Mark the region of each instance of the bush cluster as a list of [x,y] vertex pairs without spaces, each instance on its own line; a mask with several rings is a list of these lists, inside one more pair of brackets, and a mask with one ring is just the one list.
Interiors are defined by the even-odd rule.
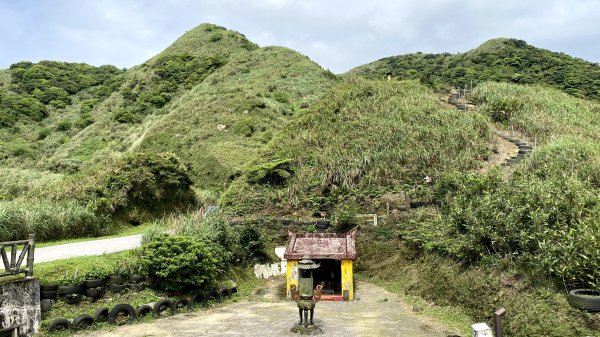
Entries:
[[153,75],[149,78],[138,78],[127,83],[122,89],[122,94],[125,101],[123,106],[114,112],[113,119],[120,123],[131,123],[140,122],[141,116],[166,106],[181,88],[191,89],[195,84],[199,83],[208,75],[225,64],[225,56],[215,56],[197,57],[187,53],[169,54],[159,57],[152,62],[143,65],[142,68]]
[[72,238],[89,237],[98,236],[107,232],[109,222],[107,217],[95,213],[85,207],[73,201],[59,202],[37,201],[22,202],[18,201],[0,201],[0,241],[22,240],[32,233],[36,234],[36,240],[43,241]]
[[471,263],[492,258],[506,258],[528,264],[530,269],[571,282],[583,283],[592,286],[600,286],[600,265],[595,257],[600,253],[600,246],[595,238],[600,231],[600,199],[598,173],[600,166],[600,148],[597,144],[569,139],[559,141],[539,150],[510,177],[504,178],[499,170],[493,170],[485,174],[450,174],[440,177],[434,188],[434,199],[438,205],[441,215],[438,220],[408,228],[404,236],[431,250]]
[[[143,237],[143,247],[141,253],[141,263],[151,276],[158,280],[157,286],[163,289],[171,291],[178,291],[195,288],[207,288],[222,275],[230,265],[251,260],[260,260],[265,259],[264,242],[260,232],[254,227],[246,226],[235,228],[230,225],[216,208],[209,208],[209,210],[171,216],[151,225]],[[169,236],[164,233],[164,228],[173,228],[174,236]]]
[[141,254],[140,263],[148,272],[150,276],[154,278],[157,286],[162,289],[170,291],[183,291],[189,289],[202,288],[207,287],[213,282],[223,273],[221,258],[215,254],[207,243],[185,236],[166,236],[158,240],[153,240],[143,246],[141,250]]
[[563,53],[553,52],[528,45],[525,41],[513,39],[494,39],[471,51],[461,54],[444,53],[440,54],[429,54],[419,53],[388,57],[364,66],[354,69],[351,73],[363,75],[371,78],[383,78],[386,73],[391,71],[394,77],[405,79],[417,79],[428,86],[439,87],[450,85],[461,88],[472,83],[476,84],[491,81],[525,84],[541,84],[561,90],[575,96],[600,100],[600,67],[597,63],[593,63],[569,56]]

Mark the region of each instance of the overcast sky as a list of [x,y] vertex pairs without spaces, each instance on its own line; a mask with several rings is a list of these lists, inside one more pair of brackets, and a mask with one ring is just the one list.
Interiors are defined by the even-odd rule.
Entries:
[[474,48],[490,38],[507,37],[522,39],[535,46],[565,53],[595,62],[600,62],[600,1],[594,0],[419,0],[415,1],[369,0],[253,0],[243,1],[221,0],[0,0],[0,70],[18,61],[56,60],[74,62],[84,62],[95,65],[110,64],[127,68],[141,63],[164,49],[188,30],[203,22],[215,23],[240,32],[261,46],[276,45],[289,47],[306,55],[326,68],[338,73],[383,57],[419,51],[426,52],[462,52]]

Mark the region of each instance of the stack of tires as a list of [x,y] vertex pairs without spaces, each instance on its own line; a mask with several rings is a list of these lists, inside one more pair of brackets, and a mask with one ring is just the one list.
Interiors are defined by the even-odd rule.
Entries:
[[526,156],[526,155],[530,154],[533,149],[533,146],[527,143],[516,138],[504,135],[502,133],[498,133],[499,136],[513,143],[519,148],[519,152],[515,155],[506,160],[507,161],[501,165],[504,166],[511,166],[516,164],[523,160]]
[[40,284],[40,289],[41,309],[43,312],[47,311],[51,309],[54,301],[56,300],[58,295],[57,293],[58,285],[54,284]]
[[[229,287],[215,288],[207,292],[199,292],[190,298],[184,297],[179,298],[174,301],[166,298],[161,299],[153,303],[143,304],[135,308],[129,304],[120,304],[116,305],[111,309],[107,307],[102,307],[97,309],[92,316],[85,314],[79,316],[71,320],[63,318],[56,319],[48,325],[48,332],[56,332],[64,330],[75,330],[84,329],[98,323],[107,322],[114,325],[120,325],[130,323],[136,320],[151,314],[158,317],[162,317],[172,315],[182,310],[189,310],[195,307],[202,307],[206,305],[209,299],[221,303],[225,297],[229,297],[237,293],[237,285]],[[100,287],[98,282],[85,282],[85,292],[96,290]],[[41,296],[46,296],[51,297],[51,293],[54,293],[55,299],[60,289],[58,286],[56,291],[48,290],[43,290],[48,292]],[[133,284],[143,284],[144,278],[133,278],[128,282],[138,282]],[[114,285],[120,280],[117,278],[109,279],[110,285]],[[44,286],[43,289],[51,289],[51,287]],[[63,288],[62,292],[66,292]]]
[[84,291],[83,287],[79,285],[64,285],[62,286],[58,286],[57,293],[59,298],[63,301],[68,304],[76,304],[80,303],[83,299],[83,295]]
[[124,280],[122,276],[116,275],[112,275],[114,276],[109,276],[107,282],[107,286],[109,291],[114,293],[118,293],[122,292],[125,288]]
[[90,279],[92,280],[88,280],[84,281],[84,288],[85,296],[92,299],[93,300],[100,298],[105,295],[106,290],[105,285],[106,281],[103,279]]

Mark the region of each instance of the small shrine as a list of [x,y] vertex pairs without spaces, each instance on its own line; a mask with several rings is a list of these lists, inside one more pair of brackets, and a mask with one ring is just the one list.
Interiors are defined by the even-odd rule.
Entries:
[[355,240],[357,227],[346,233],[301,233],[289,232],[288,244],[283,257],[287,260],[287,271],[286,275],[287,285],[287,299],[292,299],[293,290],[299,289],[298,283],[302,270],[299,266],[299,261],[309,259],[320,266],[312,271],[312,290],[319,286],[320,292],[320,300],[331,300],[350,301],[354,299],[353,271],[353,262],[356,258]]

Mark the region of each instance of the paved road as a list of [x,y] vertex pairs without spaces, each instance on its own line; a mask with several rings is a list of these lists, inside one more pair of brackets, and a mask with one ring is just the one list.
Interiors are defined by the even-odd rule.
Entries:
[[[298,312],[295,303],[271,296],[262,294],[249,301],[223,305],[215,308],[137,324],[126,325],[108,330],[85,333],[77,336],[109,337],[116,336],[128,337],[157,336],[246,336],[259,337],[299,336],[289,331],[297,324]],[[318,303],[315,310],[315,324],[323,330],[323,336],[342,337],[366,336],[371,337],[443,337],[454,334],[438,323],[417,314],[394,294],[374,284],[359,282],[357,289],[358,300],[351,302],[338,302],[330,301]]]
[[113,253],[132,249],[141,246],[141,234],[136,235],[121,237],[88,241],[38,248],[35,249],[35,264],[39,263],[65,259],[76,257],[94,255],[101,255],[107,253]]

